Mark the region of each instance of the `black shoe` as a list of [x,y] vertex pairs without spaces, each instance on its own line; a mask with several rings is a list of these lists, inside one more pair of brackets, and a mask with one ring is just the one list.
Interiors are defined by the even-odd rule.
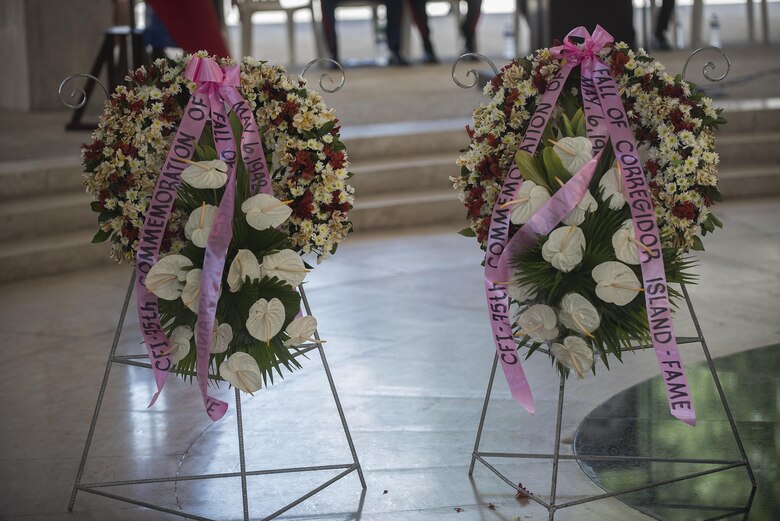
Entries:
[[388,61],[388,65],[393,66],[408,66],[410,65],[408,61],[396,51],[391,51],[390,56]]
[[427,64],[436,64],[440,63],[438,58],[434,53],[430,53],[426,52],[423,57],[422,62],[422,63]]
[[671,50],[672,47],[664,34],[660,33],[655,35],[654,42],[654,47],[659,50],[666,51]]

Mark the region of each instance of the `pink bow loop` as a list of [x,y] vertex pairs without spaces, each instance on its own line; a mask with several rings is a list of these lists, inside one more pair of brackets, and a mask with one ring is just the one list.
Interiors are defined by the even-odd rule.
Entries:
[[[606,46],[614,41],[613,37],[598,24],[592,36],[585,28],[581,26],[574,29],[565,37],[563,45],[550,48],[552,56],[558,59],[565,59],[570,62],[575,63],[581,63],[595,59],[598,53]],[[572,41],[572,37],[585,40],[579,44]]]
[[185,77],[201,86],[211,83],[221,86],[238,87],[240,84],[240,67],[237,65],[233,65],[222,67],[211,58],[202,58],[194,56],[190,61],[184,72]]

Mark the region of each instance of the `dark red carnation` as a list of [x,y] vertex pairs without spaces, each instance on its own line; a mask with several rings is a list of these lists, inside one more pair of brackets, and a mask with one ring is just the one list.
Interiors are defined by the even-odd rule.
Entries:
[[686,219],[694,221],[696,217],[696,207],[692,202],[688,201],[687,202],[676,204],[672,210],[672,214],[676,217],[682,219]]

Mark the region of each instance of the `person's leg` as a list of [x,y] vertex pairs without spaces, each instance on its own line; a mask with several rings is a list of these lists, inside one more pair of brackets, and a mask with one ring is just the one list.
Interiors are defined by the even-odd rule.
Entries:
[[330,58],[338,61],[338,47],[337,36],[335,28],[335,10],[338,0],[320,0],[322,19],[322,23],[323,33],[328,50]]
[[429,21],[426,9],[426,4],[427,0],[408,0],[408,5],[411,10],[412,18],[420,33],[424,49],[424,56],[423,61],[427,63],[438,63],[431,39]]
[[462,29],[465,42],[465,52],[476,52],[476,27],[480,17],[482,0],[467,0],[467,14]]
[[387,20],[387,38],[388,46],[391,52],[390,63],[396,65],[409,65],[400,52],[401,40],[401,28],[403,9],[403,0],[383,0],[386,6]]
[[655,29],[656,45],[659,49],[666,50],[672,48],[665,35],[665,34],[675,6],[675,0],[663,0],[662,4],[660,8]]

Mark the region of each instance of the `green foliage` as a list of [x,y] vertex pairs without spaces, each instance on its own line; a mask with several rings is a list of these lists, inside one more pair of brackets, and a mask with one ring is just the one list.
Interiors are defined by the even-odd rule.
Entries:
[[547,179],[547,175],[542,166],[534,156],[523,150],[518,150],[515,156],[515,163],[520,171],[524,179],[532,182],[545,188],[549,191],[551,191],[550,185]]
[[549,187],[552,187],[552,192],[558,191],[562,183],[566,183],[572,176],[564,166],[559,157],[552,147],[544,147],[542,151],[542,156],[545,169],[547,173]]

